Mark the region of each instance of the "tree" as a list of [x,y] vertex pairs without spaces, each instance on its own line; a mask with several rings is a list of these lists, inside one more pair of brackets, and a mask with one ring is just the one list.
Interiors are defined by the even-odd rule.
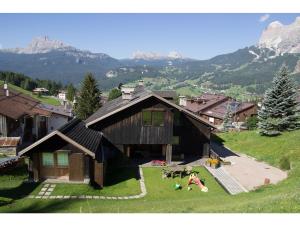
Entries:
[[262,135],[272,136],[280,134],[283,131],[290,130],[294,130],[300,128],[299,117],[299,110],[297,110],[297,102],[296,100],[297,94],[295,82],[291,78],[284,66],[280,71],[274,78],[272,83],[272,87],[266,91],[263,99],[261,108],[258,112],[258,121],[259,119],[258,127]]
[[108,101],[115,99],[120,96],[122,95],[121,90],[116,88],[113,88],[109,93],[108,97]]
[[87,73],[89,74],[86,74],[82,84],[81,87],[80,94],[77,101],[77,105],[75,108],[75,112],[78,118],[82,119],[83,120],[87,118],[97,110],[101,107],[100,101],[100,97],[101,93],[99,89],[98,88],[97,82],[94,77],[91,73]]
[[246,127],[247,125],[248,130],[253,130],[257,128],[257,125],[258,121],[257,116],[252,116],[248,118],[247,117],[246,123]]
[[74,99],[76,92],[76,90],[72,83],[70,83],[67,87],[67,95],[66,97],[68,101],[72,102]]
[[223,122],[223,127],[224,131],[228,131],[228,129],[231,125],[232,127],[232,110],[230,104],[228,104],[226,110],[226,111]]

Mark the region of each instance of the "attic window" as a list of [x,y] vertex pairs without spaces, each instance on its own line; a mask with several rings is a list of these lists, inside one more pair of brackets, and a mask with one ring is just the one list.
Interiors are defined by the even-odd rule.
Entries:
[[160,126],[164,126],[164,125],[165,112],[164,111],[146,110],[142,112],[142,122],[143,126],[156,126],[156,127]]

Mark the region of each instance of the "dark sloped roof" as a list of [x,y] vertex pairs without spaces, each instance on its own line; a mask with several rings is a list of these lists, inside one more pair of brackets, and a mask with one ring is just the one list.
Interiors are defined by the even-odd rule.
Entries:
[[102,133],[85,127],[85,123],[79,119],[75,118],[70,121],[61,127],[57,130],[56,130],[24,149],[17,154],[22,157],[22,155],[55,136],[59,136],[68,143],[72,144],[84,152],[88,154],[93,157],[98,156],[96,160],[102,160],[102,151],[100,146],[102,139]]
[[156,90],[152,92],[164,98],[171,99],[175,99],[176,97],[176,91],[172,90]]
[[57,130],[68,137],[77,143],[83,146],[92,152],[95,153],[98,149],[101,142],[102,134],[101,132],[90,129],[86,127],[84,122],[77,118],[74,118],[66,124]]
[[205,119],[185,109],[158,95],[151,91],[140,89],[139,91],[134,93],[132,99],[128,100],[125,100],[120,97],[108,102],[105,104],[92,115],[87,119],[85,121],[87,127],[107,117],[125,109],[151,97],[154,97],[177,109],[201,122],[210,127],[215,128],[215,126],[210,123]]
[[135,92],[133,95],[132,99],[128,100],[126,100],[122,99],[122,96],[119,97],[106,103],[100,108],[92,115],[84,121],[87,123],[91,122],[109,113],[114,111],[131,103],[138,99],[151,95],[151,92],[146,90],[140,90],[139,92]]

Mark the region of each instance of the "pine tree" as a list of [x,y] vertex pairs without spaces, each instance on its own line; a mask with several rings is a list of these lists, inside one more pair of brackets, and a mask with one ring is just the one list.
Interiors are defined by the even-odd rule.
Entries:
[[92,114],[101,107],[100,101],[100,97],[101,93],[99,89],[98,88],[97,82],[94,77],[91,73],[87,73],[89,74],[86,74],[83,82],[81,87],[80,94],[77,101],[77,105],[75,109],[75,114],[76,112],[77,117],[83,120],[90,116]]
[[232,110],[230,104],[228,103],[226,110],[226,111],[223,122],[223,127],[224,131],[228,131],[228,129],[232,124]]
[[274,136],[279,134],[283,131],[290,130],[294,130],[300,128],[299,119],[299,112],[297,109],[297,102],[296,100],[297,94],[295,82],[291,78],[284,66],[280,71],[274,78],[272,83],[272,87],[265,92],[264,99],[262,103],[262,106],[258,113],[258,121],[259,119],[258,127],[262,135]]
[[66,97],[68,101],[72,102],[73,101],[75,96],[76,90],[72,83],[70,83],[67,87],[67,93]]

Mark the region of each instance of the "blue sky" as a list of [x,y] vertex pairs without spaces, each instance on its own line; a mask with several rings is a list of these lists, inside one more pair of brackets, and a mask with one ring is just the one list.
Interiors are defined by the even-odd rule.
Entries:
[[31,41],[33,37],[46,35],[53,39],[61,40],[77,48],[89,50],[93,52],[101,52],[106,53],[115,58],[126,58],[131,57],[133,52],[138,50],[147,52],[151,51],[166,54],[171,51],[177,51],[187,57],[199,59],[206,59],[221,54],[231,52],[244,47],[256,44],[264,28],[272,21],[278,20],[284,24],[288,24],[294,21],[297,14],[269,14],[269,17],[264,14],[0,14],[0,47],[4,48],[19,47],[24,47]]

